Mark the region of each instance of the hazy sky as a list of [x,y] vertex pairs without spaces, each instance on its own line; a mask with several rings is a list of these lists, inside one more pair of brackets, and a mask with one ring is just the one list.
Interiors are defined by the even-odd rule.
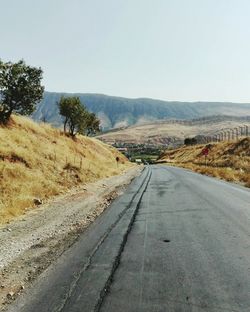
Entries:
[[170,100],[184,100],[193,101],[200,100],[223,101],[250,102],[250,0],[0,0],[0,58],[4,61],[15,61],[22,58],[29,64],[41,66],[44,71],[44,85],[48,91],[83,92],[91,92],[130,97],[149,97]]

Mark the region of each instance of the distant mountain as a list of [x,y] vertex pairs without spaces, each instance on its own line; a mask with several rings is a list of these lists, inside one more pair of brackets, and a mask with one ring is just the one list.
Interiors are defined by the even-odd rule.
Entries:
[[45,92],[43,100],[38,104],[37,108],[32,117],[36,120],[44,120],[56,126],[60,126],[62,121],[60,116],[58,113],[57,103],[62,95],[67,96],[78,96],[90,111],[95,112],[100,119],[104,130],[155,121],[167,119],[190,119],[213,115],[225,115],[223,114],[238,116],[250,115],[250,104],[243,104],[215,102],[175,102],[158,100],[145,98],[131,99],[97,94],[77,93],[73,94],[67,93]]

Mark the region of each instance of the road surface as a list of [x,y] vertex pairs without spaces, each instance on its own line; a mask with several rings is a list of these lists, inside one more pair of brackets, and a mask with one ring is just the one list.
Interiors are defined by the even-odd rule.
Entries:
[[56,312],[98,312],[168,312],[233,311],[250,312],[250,191],[246,188],[204,176],[182,169],[163,166],[152,166],[145,169],[140,177],[135,179],[124,194],[113,203],[60,259],[44,273],[31,289],[12,305],[9,311],[28,312]]

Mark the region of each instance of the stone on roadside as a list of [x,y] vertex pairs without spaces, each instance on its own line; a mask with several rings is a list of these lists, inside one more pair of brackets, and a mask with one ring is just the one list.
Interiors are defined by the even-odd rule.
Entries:
[[35,198],[33,201],[35,205],[41,205],[43,203],[41,199],[39,198]]
[[8,300],[9,299],[13,299],[14,293],[15,292],[10,291],[7,295]]

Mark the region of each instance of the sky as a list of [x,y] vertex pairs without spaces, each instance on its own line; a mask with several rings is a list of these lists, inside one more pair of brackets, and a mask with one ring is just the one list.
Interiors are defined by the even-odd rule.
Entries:
[[217,101],[250,102],[250,0],[41,0],[0,0],[0,60],[14,62],[23,58],[30,65],[41,67],[44,72],[43,84],[47,91],[97,93],[135,98],[146,97],[168,100],[189,101]]

